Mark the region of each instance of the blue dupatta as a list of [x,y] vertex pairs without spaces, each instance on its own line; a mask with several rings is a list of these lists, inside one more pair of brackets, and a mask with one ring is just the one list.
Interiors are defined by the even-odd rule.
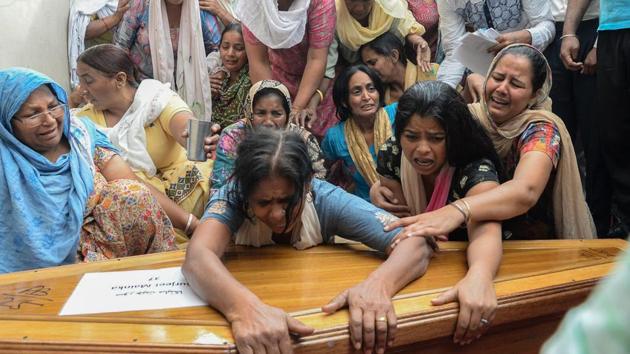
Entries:
[[63,134],[70,143],[70,152],[63,155],[54,163],[14,137],[11,120],[34,90],[46,84],[61,103],[67,103],[67,96],[62,87],[43,74],[25,68],[11,68],[0,71],[0,216],[0,273],[60,265],[75,262],[81,228],[88,199],[94,188],[94,170],[93,157],[95,146],[101,146],[114,150],[106,136],[98,131],[93,124],[85,120],[71,119],[68,111],[64,116]]

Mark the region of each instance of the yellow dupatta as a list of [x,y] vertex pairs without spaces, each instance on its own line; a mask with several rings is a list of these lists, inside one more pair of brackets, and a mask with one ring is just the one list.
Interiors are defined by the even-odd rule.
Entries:
[[360,46],[371,41],[380,35],[390,30],[395,19],[399,20],[397,25],[400,36],[403,38],[409,34],[416,33],[422,35],[425,31],[424,27],[416,21],[412,14],[407,8],[406,2],[399,0],[375,0],[369,18],[369,25],[365,27],[352,17],[347,8],[344,0],[336,0],[337,32],[339,39],[343,45],[354,52],[358,51]]
[[[370,186],[378,180],[378,175],[376,171],[376,164],[371,154],[365,139],[359,127],[351,116],[344,122],[344,134],[350,155],[356,166],[358,171]],[[374,125],[374,146],[376,151],[385,143],[388,138],[392,136],[391,124],[387,113],[383,107],[378,110]]]
[[[437,72],[439,68],[439,64],[435,63],[431,63],[431,71],[427,72],[423,72],[418,66],[408,60],[405,68],[404,85],[404,91],[418,82],[427,81],[433,81],[437,80]],[[385,103],[390,104],[394,102],[391,98],[391,94],[389,86],[385,89]]]
[[[558,237],[566,239],[595,239],[596,232],[592,217],[585,200],[583,192],[575,153],[571,138],[562,120],[550,111],[551,107],[551,101],[548,95],[552,84],[550,67],[547,63],[547,77],[543,86],[529,104],[529,108],[499,126],[491,119],[484,94],[479,103],[469,104],[469,109],[473,115],[481,124],[491,139],[501,159],[504,159],[509,152],[514,140],[519,138],[528,126],[534,122],[550,122],[557,126],[561,141],[560,159],[557,166],[555,179],[553,185],[552,199],[555,229]],[[507,47],[497,54],[490,67],[484,85],[484,90],[490,74],[505,51],[509,48],[520,46],[531,46],[524,44],[515,44]],[[545,61],[544,55],[534,48]]]

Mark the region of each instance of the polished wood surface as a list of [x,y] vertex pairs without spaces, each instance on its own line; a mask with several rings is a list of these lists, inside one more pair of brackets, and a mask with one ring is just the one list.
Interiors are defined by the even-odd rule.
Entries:
[[[598,280],[610,271],[616,256],[627,246],[623,240],[556,241],[521,241],[505,242],[503,262],[495,283],[499,306],[492,328],[481,340],[463,348],[452,344],[451,338],[457,315],[457,305],[431,306],[430,300],[462,278],[466,272],[465,243],[442,243],[440,252],[433,258],[426,274],[403,289],[394,299],[399,327],[393,352],[416,352],[420,346],[423,353],[499,353],[536,352],[542,342],[554,329],[563,314],[571,307],[583,301]],[[221,315],[209,307],[201,307],[61,317],[57,315],[83,274],[88,272],[160,268],[182,265],[184,250],[165,253],[0,275],[0,353],[33,352],[79,353],[110,352],[137,353],[190,353],[235,352],[229,326]],[[294,345],[297,353],[352,353],[348,337],[348,314],[345,310],[332,315],[324,315],[319,308],[341,291],[361,281],[383,261],[376,253],[358,245],[319,246],[305,251],[296,251],[288,247],[236,248],[226,254],[225,261],[233,275],[267,303],[282,308],[318,331],[302,339]],[[224,344],[199,344],[209,332],[224,339]]]

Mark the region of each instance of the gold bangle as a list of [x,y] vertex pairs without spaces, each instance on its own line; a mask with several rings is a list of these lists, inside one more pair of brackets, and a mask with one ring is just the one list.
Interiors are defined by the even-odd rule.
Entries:
[[[464,222],[463,220],[462,226],[467,225],[470,219],[470,210],[469,206],[466,201],[460,199],[456,201],[449,204],[457,209],[463,216],[464,218]],[[460,205],[456,202],[461,201],[464,203],[465,208]]]
[[461,202],[464,203],[465,206],[467,210],[467,215],[466,224],[468,224],[470,222],[472,215],[471,209],[469,203],[464,199],[460,199]]
[[316,89],[315,93],[316,92],[319,95],[320,99],[320,103],[323,102],[324,98],[324,94],[323,93],[320,89]]

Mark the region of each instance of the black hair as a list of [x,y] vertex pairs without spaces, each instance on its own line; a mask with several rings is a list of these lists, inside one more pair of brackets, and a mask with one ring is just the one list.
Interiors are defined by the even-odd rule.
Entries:
[[359,64],[350,67],[343,71],[335,81],[333,89],[333,98],[336,108],[338,118],[342,121],[344,121],[349,118],[352,114],[351,110],[348,104],[349,92],[350,91],[348,86],[351,78],[356,73],[360,71],[363,72],[370,77],[379,95],[379,107],[383,107],[385,103],[384,99],[385,93],[384,87],[382,81],[376,72],[363,64]]
[[[238,146],[234,169],[231,179],[234,184],[228,198],[242,214],[248,216],[249,200],[261,181],[270,177],[282,177],[287,179],[294,188],[294,192],[288,203],[285,216],[285,225],[289,226],[294,209],[300,205],[305,193],[305,188],[309,185],[314,173],[306,144],[303,138],[297,133],[287,130],[272,129],[264,127],[260,127],[256,129],[248,129],[245,138]],[[240,203],[234,203],[237,199]]]
[[285,111],[288,120],[291,111],[290,107],[290,103],[285,95],[279,90],[273,87],[266,87],[258,91],[257,91],[252,99],[252,115],[256,104],[260,99],[270,96],[276,96],[281,100],[283,108]]
[[91,67],[100,72],[106,77],[113,78],[117,73],[124,72],[127,76],[127,81],[131,87],[137,87],[139,82],[136,68],[128,54],[124,49],[112,44],[101,44],[89,48],[80,54],[77,60]]
[[364,48],[370,48],[375,52],[380,55],[386,56],[390,56],[394,50],[398,50],[398,62],[406,65],[406,58],[405,53],[404,44],[397,36],[390,32],[386,32],[375,39],[367,43],[362,45],[359,49],[360,54]]
[[522,45],[505,49],[501,54],[501,58],[497,59],[497,63],[508,54],[510,54],[527,58],[531,64],[533,77],[532,78],[532,84],[534,93],[540,89],[544,84],[547,77],[547,72],[548,68],[546,60],[541,52],[531,47]]
[[395,136],[399,144],[403,132],[415,114],[423,118],[434,118],[439,123],[446,133],[446,151],[448,163],[454,167],[463,167],[474,161],[485,158],[491,161],[495,166],[501,178],[502,173],[501,164],[492,142],[480,124],[473,117],[464,100],[458,92],[447,84],[439,81],[426,81],[414,84],[399,99],[395,122]]
[[236,32],[238,33],[243,37],[242,27],[240,23],[238,22],[231,22],[226,26],[222,32],[221,37],[221,42],[222,42],[224,35],[229,32]]

